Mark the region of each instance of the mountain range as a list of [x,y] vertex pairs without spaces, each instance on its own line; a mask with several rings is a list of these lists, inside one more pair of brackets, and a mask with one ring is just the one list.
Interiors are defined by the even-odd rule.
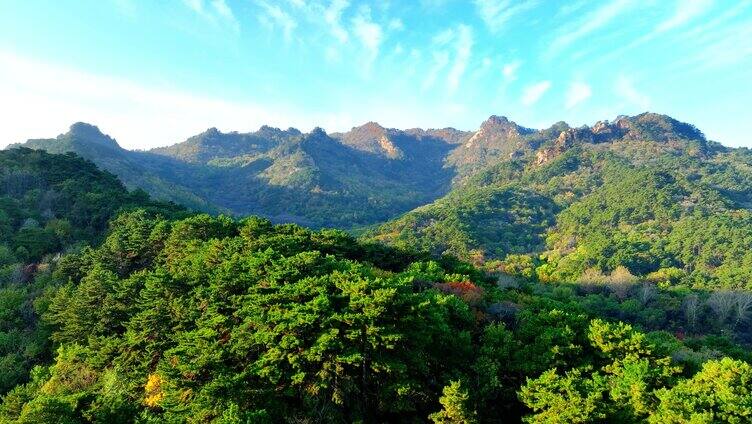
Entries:
[[457,184],[487,166],[503,160],[520,159],[537,152],[539,161],[544,161],[573,141],[602,142],[617,139],[636,139],[646,134],[645,122],[651,118],[666,128],[652,128],[649,136],[698,138],[703,136],[684,127],[670,118],[647,114],[632,118],[620,118],[615,125],[601,122],[590,128],[573,129],[563,122],[544,130],[534,130],[520,126],[504,117],[490,116],[475,133],[450,128],[426,130],[420,129],[401,130],[385,128],[372,121],[343,133],[327,134],[318,127],[306,135],[293,127],[286,130],[264,126],[252,133],[224,132],[211,128],[180,143],[147,151],[131,151],[124,149],[111,137],[102,133],[95,125],[74,123],[68,132],[53,139],[27,140],[22,146],[54,153],[74,152],[118,176],[128,187],[144,189],[158,199],[174,201],[203,211],[263,215],[278,221],[289,221],[317,227],[330,226],[349,228],[382,222],[441,197]]
[[345,133],[326,134],[320,127],[306,134],[292,128],[285,130],[265,126],[252,133],[222,133],[214,127],[181,143],[148,151],[129,151],[120,147],[114,139],[102,133],[96,126],[76,122],[67,133],[52,139],[29,140],[21,146],[55,153],[74,152],[120,177],[127,186],[142,188],[158,199],[174,201],[196,209],[240,215],[256,214],[266,216],[277,222],[293,222],[316,227],[337,227],[350,228],[384,221],[440,197],[448,191],[457,173],[445,163],[449,155],[470,134],[452,129],[403,131],[384,128],[375,123],[369,123]]
[[[699,129],[665,115],[645,113],[575,128],[562,121],[542,130],[527,128],[500,116],[490,116],[474,133],[455,129],[392,129],[370,122],[343,133],[327,133],[319,127],[306,134],[294,128],[284,130],[265,126],[253,133],[221,132],[214,127],[183,142],[146,151],[128,151],[93,125],[76,122],[67,133],[52,139],[29,140],[21,146],[57,153],[74,152],[118,176],[128,187],[144,189],[159,200],[168,200],[207,212],[265,216],[276,222],[292,222],[314,227],[335,227],[357,231],[365,238],[438,254],[448,254],[481,263],[524,255],[543,278],[570,280],[586,273],[609,273],[622,266],[640,276],[668,269],[681,269],[682,277],[721,281],[728,285],[744,285],[747,274],[737,270],[752,257],[730,239],[720,241],[706,231],[735,232],[738,240],[751,239],[752,154],[746,149],[732,149],[707,139]],[[724,256],[719,258],[710,240],[723,244]]]

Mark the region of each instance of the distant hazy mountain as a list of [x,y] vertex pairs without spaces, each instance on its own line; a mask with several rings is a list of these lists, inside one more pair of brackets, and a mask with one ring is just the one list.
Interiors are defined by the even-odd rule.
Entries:
[[215,212],[264,215],[278,221],[295,222],[312,226],[332,226],[348,228],[382,222],[439,197],[447,192],[455,175],[453,168],[445,166],[445,158],[468,133],[452,129],[403,131],[383,128],[376,123],[369,123],[345,133],[328,135],[319,128],[306,135],[295,129],[282,130],[265,126],[253,133],[223,133],[213,128],[177,144],[145,152],[125,150],[93,126],[77,122],[68,132],[54,139],[30,140],[22,146],[56,152],[75,152],[117,175],[130,187],[140,187],[160,199],[172,200],[194,208]]
[[130,151],[121,148],[114,139],[104,134],[95,126],[80,122],[72,125],[67,133],[60,135],[53,139],[34,139],[22,144],[11,145],[9,148],[21,146],[33,149],[45,150],[50,153],[61,153],[72,152],[92,161],[101,168],[117,175],[126,186],[132,189],[140,187],[159,200],[170,200],[197,209],[218,213],[222,208],[210,203],[187,187],[181,184],[181,180],[189,178],[196,170],[189,164],[146,152]]

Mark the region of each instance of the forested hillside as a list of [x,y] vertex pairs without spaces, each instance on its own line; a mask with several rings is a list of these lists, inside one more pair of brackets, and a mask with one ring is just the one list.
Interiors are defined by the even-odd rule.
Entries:
[[[606,282],[617,269],[627,271],[631,279],[694,287],[741,289],[752,281],[752,258],[748,247],[752,241],[752,154],[746,149],[730,149],[708,140],[697,128],[663,115],[647,113],[574,129],[561,122],[541,131],[525,128],[503,117],[491,116],[474,134],[455,130],[391,130],[371,122],[345,133],[327,134],[319,128],[306,135],[292,128],[287,130],[265,127],[254,133],[222,133],[214,128],[173,146],[142,152],[126,151],[92,125],[75,124],[69,133],[52,140],[31,140],[25,145],[56,151],[76,151],[118,175],[131,187],[143,187],[159,198],[171,198],[197,210],[230,211],[240,215],[258,214],[279,222],[297,222],[315,227],[330,226],[356,230],[368,239],[437,255],[450,254],[491,269],[514,269],[521,260],[539,281]],[[413,208],[411,212],[378,226]]]
[[318,227],[351,228],[385,221],[435,199],[447,192],[456,173],[444,164],[444,159],[467,133],[452,129],[399,131],[370,123],[346,133],[328,135],[319,128],[306,135],[295,129],[282,130],[265,126],[253,133],[223,133],[214,128],[175,145],[145,152],[125,150],[94,126],[77,122],[68,132],[54,139],[29,140],[23,146],[57,153],[74,152],[117,175],[131,188],[142,188],[158,199],[171,200],[196,209],[214,213],[221,212],[243,215],[254,214],[266,216],[277,222],[293,222]]
[[201,215],[178,221],[153,218],[138,210],[118,217],[101,247],[68,255],[52,275],[62,283],[48,294],[40,311],[56,346],[54,362],[31,371],[31,380],[6,394],[0,407],[0,420],[19,423],[76,422],[511,422],[523,418],[531,422],[745,422],[752,416],[749,353],[711,338],[697,338],[685,343],[665,332],[645,333],[626,324],[599,319],[584,309],[577,296],[530,285],[502,289],[488,276],[456,261],[428,262],[406,252],[360,242],[337,230],[312,232],[291,224],[275,226],[261,218],[238,221]]
[[[2,309],[0,387],[0,422],[36,423],[235,422],[646,422],[746,422],[752,417],[751,356],[752,298],[749,292],[693,290],[671,284],[683,278],[678,268],[666,268],[641,281],[620,265],[611,274],[572,284],[547,280],[543,260],[525,255],[508,256],[503,262],[486,261],[481,269],[455,258],[361,240],[339,230],[309,230],[294,224],[275,225],[260,217],[237,219],[190,214],[176,205],[153,202],[144,192],[128,192],[116,178],[74,155],[53,155],[21,148],[0,153],[2,192]],[[533,183],[488,197],[511,215],[528,217],[505,230],[509,250],[537,243],[519,230],[560,212],[557,198],[525,202],[535,196]],[[695,207],[714,213],[731,204],[722,197]],[[626,171],[628,164],[605,161],[602,176]],[[654,204],[672,204],[668,196],[650,194]],[[482,176],[493,190],[498,169]],[[526,172],[519,164],[507,165],[509,176]],[[630,177],[618,180],[639,195]],[[459,218],[466,219],[465,206],[455,203]],[[640,184],[641,190],[654,194],[654,184]],[[718,234],[717,227],[707,226],[705,234]],[[627,201],[637,213],[641,202]],[[556,159],[568,163],[569,152]]]
[[[508,253],[547,254],[547,261],[562,270],[552,278],[574,278],[591,268],[606,273],[623,264],[636,274],[645,274],[663,267],[686,268],[688,274],[700,269],[702,278],[719,273],[704,266],[684,263],[688,245],[654,246],[655,237],[665,238],[694,226],[689,217],[700,214],[722,228],[727,220],[746,222],[745,212],[750,207],[749,154],[745,149],[728,149],[709,141],[694,127],[663,115],[648,113],[574,129],[562,121],[542,130],[523,127],[503,117],[490,116],[475,133],[456,130],[390,129],[371,122],[342,133],[328,134],[318,128],[307,134],[293,128],[285,130],[265,126],[252,133],[225,133],[213,128],[175,145],[144,151],[127,151],[92,125],[79,123],[55,139],[30,140],[23,145],[55,153],[74,152],[118,176],[130,189],[141,188],[157,199],[170,200],[205,212],[265,216],[275,222],[292,222],[317,228],[330,227],[354,230],[397,219],[372,234],[377,239],[470,258],[503,259]],[[596,238],[614,241],[621,251],[640,252],[663,265],[636,258],[613,259],[610,264],[598,263],[592,258],[603,256]],[[612,201],[624,192],[633,193],[627,197],[658,214],[653,217],[634,209],[641,206]],[[669,198],[660,204],[649,204],[658,193],[639,187],[643,180]],[[723,276],[733,286],[746,276]],[[586,218],[597,231],[578,226]],[[727,263],[723,258],[710,259],[705,251],[705,261]],[[647,253],[641,246],[647,244],[658,250]],[[645,229],[660,220],[661,229]],[[693,205],[716,205],[701,210]],[[398,220],[401,214],[420,208]]]
[[545,142],[530,139],[527,150],[499,156],[495,163],[469,178],[445,197],[369,232],[367,238],[439,254],[452,254],[479,264],[512,268],[521,260],[529,262],[533,274],[541,281],[605,282],[616,269],[624,269],[634,276],[666,283],[715,288],[749,288],[752,280],[752,174],[750,170],[752,155],[747,149],[729,149],[709,141],[695,128],[661,115],[645,114],[587,128],[567,128],[562,125],[558,136]]
[[145,208],[149,213],[172,217],[184,215],[184,208],[174,205],[154,202],[142,191],[128,192],[115,176],[100,171],[91,163],[73,155],[51,155],[44,152],[25,149],[15,149],[8,151],[0,151],[0,306],[0,369],[0,391],[4,392],[26,378],[31,365],[49,358],[46,326],[39,326],[36,311],[40,305],[37,301],[49,287],[51,273],[64,253],[81,250],[84,246],[101,242],[108,227],[108,222],[120,212],[136,208]]
[[[181,178],[185,178],[196,171],[189,166],[177,161],[172,161],[167,158],[157,157],[144,152],[126,150],[120,147],[114,139],[102,133],[97,127],[80,122],[72,125],[67,133],[61,135],[54,139],[40,139],[28,140],[22,147],[44,150],[50,153],[74,153],[93,162],[99,167],[114,174],[130,189],[141,189],[158,199],[173,201],[179,204],[211,212],[219,212],[220,209],[210,204],[180,183]],[[12,144],[10,148],[19,147]]]

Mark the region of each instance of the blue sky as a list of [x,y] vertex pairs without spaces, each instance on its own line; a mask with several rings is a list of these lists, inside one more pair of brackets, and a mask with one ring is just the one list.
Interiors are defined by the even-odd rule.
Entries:
[[472,131],[491,114],[505,115],[523,125],[540,128],[560,120],[579,125],[649,110],[664,113],[699,126],[710,138],[731,146],[752,146],[752,1],[712,0],[606,0],[602,1],[506,0],[392,0],[370,1],[342,0],[107,0],[69,1],[3,0],[0,4],[0,111],[3,117],[3,145],[32,137],[55,136],[76,120],[92,122],[130,149],[172,144],[214,125],[222,130],[250,131],[264,124],[308,130],[319,125],[332,133],[372,120],[395,128],[452,126]]

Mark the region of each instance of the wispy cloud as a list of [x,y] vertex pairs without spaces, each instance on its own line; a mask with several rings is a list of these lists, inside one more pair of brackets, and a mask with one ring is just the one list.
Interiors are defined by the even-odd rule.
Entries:
[[573,14],[577,12],[586,7],[590,2],[589,0],[580,0],[575,2],[567,2],[558,10],[556,14],[556,18],[563,18]]
[[352,20],[353,33],[368,52],[367,66],[370,67],[371,62],[378,57],[380,46],[383,40],[383,30],[381,26],[373,21],[371,17],[371,9],[365,5]]
[[442,50],[432,52],[432,63],[427,73],[422,86],[423,90],[426,90],[434,86],[439,77],[439,76],[449,63],[450,59],[450,55],[448,51]]
[[684,69],[688,67],[694,70],[704,71],[709,69],[727,66],[737,66],[752,58],[752,20],[743,16],[752,5],[752,0],[743,0],[716,17],[691,26],[688,30],[681,33],[680,40],[687,45],[692,45],[692,54],[676,62],[676,67]]
[[676,5],[676,9],[673,15],[667,19],[659,23],[656,27],[655,31],[659,33],[668,31],[684,25],[693,19],[705,13],[714,4],[713,0],[677,0]]
[[111,0],[116,9],[123,15],[132,18],[136,16],[137,10],[137,6],[133,0]]
[[632,6],[633,0],[610,0],[609,2],[596,9],[582,18],[571,23],[561,28],[558,35],[551,44],[548,53],[549,56],[553,55],[570,46],[577,41],[601,29],[609,24],[617,17],[628,10]]
[[717,30],[729,27],[730,21],[737,17],[746,11],[752,4],[752,0],[741,0],[733,7],[727,9],[721,14],[697,24],[683,32],[683,38],[695,38],[710,35],[717,33]]
[[581,82],[575,82],[570,85],[566,95],[565,106],[567,109],[571,109],[586,100],[591,97],[592,93],[592,89],[588,84]]
[[670,17],[658,23],[652,31],[635,40],[631,43],[613,52],[614,55],[622,54],[627,50],[631,49],[651,40],[667,32],[684,26],[694,19],[701,16],[713,6],[713,0],[677,0],[674,12]]
[[517,77],[517,72],[521,65],[521,62],[518,60],[505,64],[502,69],[502,73],[504,77],[504,79],[508,82],[514,81]]
[[507,0],[475,0],[475,4],[479,15],[490,31],[495,32],[500,30],[515,16],[533,8],[538,5],[538,0],[523,0],[519,1]]
[[330,132],[345,130],[368,120],[376,120],[392,127],[405,128],[418,126],[438,127],[442,125],[457,125],[459,109],[450,102],[436,105],[434,109],[424,109],[409,99],[396,103],[390,98],[378,98],[357,108],[350,105],[334,110],[307,110],[269,98],[234,101],[156,85],[143,84],[131,80],[82,71],[78,69],[44,61],[33,60],[0,50],[0,108],[3,112],[3,138],[0,142],[0,149],[10,143],[52,136],[62,133],[74,122],[83,121],[98,125],[102,130],[116,138],[122,147],[144,149],[177,143],[210,127],[216,127],[224,131],[254,131],[264,124],[286,128],[292,125],[306,132],[318,125]]
[[451,64],[446,74],[447,91],[450,95],[455,93],[461,83],[471,57],[474,39],[472,30],[468,25],[461,24],[452,28],[448,28],[432,37],[433,62],[430,67],[426,78],[423,84],[423,90],[427,89],[433,86],[446,67]]
[[293,33],[298,25],[295,19],[278,5],[269,3],[264,0],[257,0],[256,3],[263,9],[264,13],[258,17],[261,24],[271,28],[278,27],[282,30],[285,40],[288,42],[292,40]]
[[[673,33],[672,47],[688,46],[695,54],[674,62],[681,67],[686,67],[690,63],[696,62],[696,58],[711,56],[715,54],[726,55],[730,50],[717,51],[717,42],[726,38],[737,39],[740,43],[732,42],[731,51],[739,50],[742,45],[750,44],[743,39],[739,40],[736,36],[752,25],[752,23],[743,23],[737,28],[731,21],[741,14],[752,4],[751,0],[742,0],[721,14],[710,19],[697,19],[704,16],[712,9],[715,4],[714,0],[677,0],[673,14],[662,21],[658,22],[652,30],[636,39],[599,57],[594,63],[607,63],[626,54],[626,52],[669,33]],[[703,65],[713,66],[712,62]]]
[[617,77],[614,88],[615,93],[622,99],[631,105],[639,108],[640,110],[645,111],[649,109],[651,104],[650,98],[645,94],[639,91],[635,86],[631,78],[622,74]]
[[329,27],[331,32],[336,39],[342,43],[348,42],[348,33],[342,25],[341,22],[341,18],[344,11],[349,5],[349,0],[333,0],[328,7],[325,8],[323,13],[324,19]]
[[194,12],[209,21],[215,24],[224,24],[230,27],[233,31],[238,32],[240,29],[240,24],[231,9],[224,0],[183,0],[183,3]]
[[455,42],[455,49],[454,62],[447,76],[447,81],[450,95],[454,93],[460,85],[461,79],[467,67],[468,61],[470,60],[473,41],[473,36],[471,28],[466,25],[458,25],[457,34]]
[[203,0],[183,0],[184,4],[195,12],[199,14],[203,14],[204,12],[204,7]]
[[[752,60],[752,21],[747,21],[730,27],[718,32],[697,48],[696,53],[684,63],[702,70],[725,67],[739,66]],[[747,66],[747,74],[750,75],[749,70]]]
[[400,31],[404,29],[404,23],[401,19],[397,18],[394,18],[389,21],[388,28],[395,31]]
[[537,103],[550,88],[552,84],[550,81],[541,81],[541,82],[527,86],[524,90],[521,99],[522,104],[526,106],[531,106]]

